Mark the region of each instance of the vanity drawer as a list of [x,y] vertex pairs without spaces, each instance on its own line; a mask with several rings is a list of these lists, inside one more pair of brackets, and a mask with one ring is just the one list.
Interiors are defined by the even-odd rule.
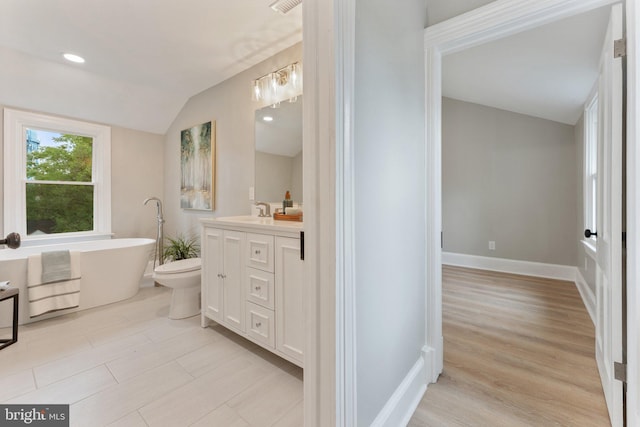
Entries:
[[274,311],[265,308],[247,301],[246,312],[246,331],[247,335],[256,341],[268,347],[275,348],[275,318]]
[[274,236],[259,234],[247,233],[247,241],[248,255],[247,266],[273,273],[274,271]]
[[247,279],[245,282],[247,286],[247,300],[251,302],[272,310],[274,309],[274,288],[274,274],[249,267],[246,268],[247,275]]

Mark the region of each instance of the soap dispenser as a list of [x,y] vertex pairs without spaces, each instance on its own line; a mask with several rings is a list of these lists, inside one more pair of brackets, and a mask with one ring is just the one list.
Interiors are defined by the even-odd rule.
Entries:
[[287,190],[285,195],[285,199],[283,201],[283,214],[286,214],[286,208],[289,207],[293,207],[293,202],[291,199],[290,192],[291,191]]

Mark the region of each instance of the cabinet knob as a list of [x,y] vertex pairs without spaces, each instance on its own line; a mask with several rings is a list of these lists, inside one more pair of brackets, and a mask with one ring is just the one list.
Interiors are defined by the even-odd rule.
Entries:
[[261,286],[255,286],[255,290],[258,291],[261,289]]
[[255,254],[259,255],[261,253],[260,250],[256,249],[258,250],[255,250]]
[[256,325],[255,323],[256,328],[259,328],[261,326],[261,322],[256,322]]

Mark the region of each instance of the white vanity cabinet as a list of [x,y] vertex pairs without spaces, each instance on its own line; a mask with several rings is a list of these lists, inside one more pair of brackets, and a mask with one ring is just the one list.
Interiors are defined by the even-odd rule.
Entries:
[[300,234],[303,224],[250,217],[232,217],[228,218],[202,219],[202,326],[206,327],[210,319],[302,367],[305,330],[304,303],[303,262],[300,258]]
[[303,262],[300,258],[300,239],[281,237],[276,237],[276,257],[277,261],[275,270],[276,292],[276,298],[275,305],[277,313],[276,320],[276,349],[301,363],[303,362],[303,351],[305,339],[304,328],[305,322],[303,292]]
[[237,231],[209,228],[205,228],[202,237],[202,264],[207,267],[202,269],[202,312],[209,318],[238,332],[244,332],[245,328],[244,296],[243,287],[244,265],[242,261],[245,244],[245,234]]

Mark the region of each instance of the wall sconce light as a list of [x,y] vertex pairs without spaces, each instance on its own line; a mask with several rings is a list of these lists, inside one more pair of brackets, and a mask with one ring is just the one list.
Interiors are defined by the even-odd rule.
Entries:
[[295,62],[252,81],[253,100],[267,105],[276,105],[282,101],[296,97],[302,94],[302,64],[299,62]]

